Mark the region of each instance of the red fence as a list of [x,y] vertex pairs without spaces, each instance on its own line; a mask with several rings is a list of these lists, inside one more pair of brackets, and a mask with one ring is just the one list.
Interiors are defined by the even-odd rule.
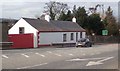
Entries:
[[33,34],[11,34],[11,36],[10,34],[8,38],[10,42],[13,42],[13,44],[11,48],[33,48],[34,46],[33,38]]

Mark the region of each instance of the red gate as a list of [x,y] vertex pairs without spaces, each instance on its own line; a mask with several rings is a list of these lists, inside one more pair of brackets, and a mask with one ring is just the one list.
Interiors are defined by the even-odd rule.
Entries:
[[33,36],[34,38],[33,34],[10,34],[9,37],[9,41],[12,42],[13,42],[13,44],[11,48],[33,48],[34,47]]

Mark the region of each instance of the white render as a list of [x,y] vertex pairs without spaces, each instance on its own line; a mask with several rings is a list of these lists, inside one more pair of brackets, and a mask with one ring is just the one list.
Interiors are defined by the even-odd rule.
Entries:
[[[25,34],[29,33],[33,33],[34,35],[34,43],[33,41],[34,45],[34,49],[36,47],[38,47],[38,45],[51,45],[53,43],[76,43],[77,40],[79,40],[81,36],[80,37],[81,34],[79,33],[82,33],[82,38],[85,38],[86,36],[86,32],[41,32],[36,29],[27,22],[22,18],[7,32],[10,34],[19,34],[19,27],[24,27],[24,32]],[[63,34],[66,34],[67,36],[67,41],[65,42],[63,42]],[[75,34],[74,35],[74,40],[71,40],[71,33]],[[76,40],[76,33],[78,33],[78,39]],[[39,44],[38,42],[39,40]],[[38,33],[39,31],[39,34]],[[39,39],[38,37],[39,36]]]
[[24,33],[33,33],[34,35],[34,47],[38,47],[37,40],[37,34],[38,30],[36,29],[28,23],[22,18],[8,31],[8,34],[19,34],[19,27],[24,27],[25,29]]
[[85,38],[86,36],[86,32],[82,32],[82,38]]
[[[76,33],[78,33],[78,41],[80,38],[80,32],[39,32],[41,33],[37,36],[41,37],[38,39],[39,41],[38,45],[49,45],[47,44],[51,45],[53,43],[76,43]],[[67,34],[67,41],[65,42],[63,42],[63,34]],[[71,40],[71,33],[74,33],[74,40]],[[85,32],[82,32],[82,38],[86,37],[85,36]]]
[[50,20],[50,16],[46,14],[45,16],[45,20],[49,22]]
[[72,19],[73,20],[71,21],[76,23],[76,18],[74,16]]

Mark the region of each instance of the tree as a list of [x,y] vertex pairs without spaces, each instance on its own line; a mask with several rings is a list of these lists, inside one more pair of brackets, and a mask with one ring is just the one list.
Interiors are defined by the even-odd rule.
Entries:
[[113,15],[113,11],[110,6],[109,6],[106,12],[106,16],[104,20],[105,22],[104,21],[105,29],[109,30],[108,31],[109,35],[118,35],[119,33],[118,25],[114,16]]
[[72,21],[72,16],[73,18],[71,11],[69,9],[66,15],[63,11],[61,14],[59,18],[59,20],[66,21]]
[[101,20],[100,15],[95,13],[96,14],[90,14],[92,15],[88,16],[84,7],[78,7],[77,10],[75,4],[72,11],[72,14],[70,10],[69,9],[66,15],[63,11],[61,14],[59,18],[59,20],[67,21],[71,21],[73,17],[76,17],[77,22],[80,26],[86,30],[88,35],[92,35],[90,34],[95,33],[97,35],[101,35],[102,33],[102,31],[104,28],[103,22]]
[[60,15],[58,20],[60,20],[65,21],[66,19],[67,18],[65,13],[63,11]]
[[88,19],[89,25],[88,29],[90,30],[90,34],[95,33],[97,35],[101,35],[102,33],[103,28],[104,30],[104,26],[102,22],[99,14],[91,14]]
[[80,26],[84,28],[84,29],[88,27],[88,23],[87,25],[88,21],[87,23],[88,14],[87,16],[86,11],[84,7],[78,7],[78,8],[75,13],[75,16],[77,20],[77,22]]
[[69,9],[66,16],[66,18],[67,16],[66,21],[72,21],[72,16],[73,18],[72,14],[70,10]]
[[118,35],[119,33],[118,25],[116,24],[108,24],[106,27],[107,31],[108,29],[109,35]]
[[70,10],[69,9],[66,15],[63,11],[61,14],[59,18],[59,20],[67,21],[71,21],[73,17],[76,17],[77,21],[78,24],[85,29],[88,27],[88,20],[87,22],[88,14],[87,16],[86,11],[84,7],[80,7],[76,9],[76,8],[75,4],[74,7],[72,11],[73,12],[72,14]]
[[45,4],[47,5],[43,8],[45,8],[44,12],[50,14],[51,19],[54,20],[55,20],[56,15],[57,16],[60,16],[60,14],[67,11],[68,9],[68,5],[60,2],[50,1],[50,2]]
[[76,9],[76,5],[74,5],[72,12],[73,12],[73,16],[75,16],[77,10]]

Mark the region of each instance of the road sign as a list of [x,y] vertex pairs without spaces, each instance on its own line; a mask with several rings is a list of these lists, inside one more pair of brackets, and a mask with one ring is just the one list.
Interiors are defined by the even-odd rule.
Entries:
[[108,30],[102,30],[102,35],[108,35]]

